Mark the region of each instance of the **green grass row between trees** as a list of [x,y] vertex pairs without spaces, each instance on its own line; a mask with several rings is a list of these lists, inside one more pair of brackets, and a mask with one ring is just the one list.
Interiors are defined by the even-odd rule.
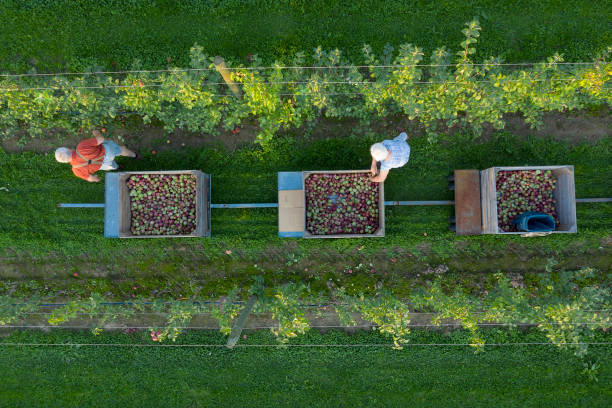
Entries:
[[169,65],[188,66],[188,49],[196,42],[203,45],[206,53],[244,62],[250,54],[259,54],[267,64],[275,60],[290,61],[296,52],[303,51],[310,55],[312,50],[320,45],[325,49],[339,48],[346,51],[349,58],[355,62],[362,58],[361,49],[364,43],[370,44],[379,55],[388,42],[397,48],[400,43],[412,43],[423,47],[427,56],[437,47],[461,42],[463,23],[477,17],[488,34],[479,45],[475,60],[481,60],[490,56],[501,56],[508,62],[526,62],[541,61],[557,52],[563,54],[567,61],[589,61],[612,43],[612,33],[604,16],[610,15],[612,7],[608,2],[542,0],[524,0],[502,3],[492,0],[457,1],[447,0],[360,0],[349,2],[332,2],[324,0],[222,0],[209,1],[187,0],[176,1],[166,0],[1,0],[0,24],[3,28],[0,33],[0,70],[27,72],[34,66],[39,71],[80,70],[95,64],[107,69],[128,69],[136,58],[141,60],[145,68],[158,69]]
[[[15,331],[1,338],[0,369],[3,375],[0,399],[0,407],[53,407],[76,406],[100,407],[149,406],[182,407],[286,406],[297,407],[427,407],[434,403],[448,407],[515,407],[572,406],[607,407],[611,398],[612,365],[610,345],[593,346],[592,359],[587,362],[598,379],[589,381],[580,360],[549,345],[515,346],[492,346],[477,354],[467,346],[432,346],[408,347],[400,351],[385,347],[369,347],[365,344],[389,343],[386,338],[374,332],[345,333],[334,331],[323,334],[313,330],[299,339],[299,344],[364,344],[358,347],[245,347],[228,350],[222,347],[168,347],[50,346],[3,346],[2,343],[118,343],[131,345],[150,344],[149,332],[124,333],[116,332],[96,336],[86,333],[55,329],[50,333],[31,331]],[[540,333],[488,329],[484,332],[490,343],[517,343],[546,341]],[[446,335],[440,332],[412,331],[411,343],[465,343],[468,334],[459,330]],[[179,339],[176,344],[224,344],[224,336],[214,332],[192,331]],[[268,332],[248,331],[240,344],[274,344],[274,339]],[[611,335],[600,333],[597,341],[611,342]]]
[[[0,191],[0,207],[5,210],[0,222],[0,257],[4,258],[3,277],[62,279],[76,271],[88,276],[142,277],[149,279],[158,273],[160,277],[176,274],[177,278],[216,276],[220,268],[230,275],[215,284],[220,287],[251,285],[253,275],[263,273],[252,268],[254,263],[264,264],[273,273],[279,266],[315,264],[336,270],[362,262],[374,262],[378,269],[388,268],[391,257],[397,257],[404,272],[416,273],[431,264],[447,263],[452,270],[468,272],[520,269],[541,272],[548,258],[557,258],[560,268],[576,269],[582,266],[609,269],[612,204],[577,204],[578,234],[555,234],[540,239],[500,236],[458,237],[448,229],[448,220],[453,211],[451,206],[419,207],[388,207],[386,211],[386,237],[379,239],[301,240],[277,238],[277,211],[273,209],[212,210],[212,239],[115,240],[103,238],[103,209],[57,209],[56,203],[104,203],[104,183],[88,183],[75,178],[67,166],[56,162],[51,154],[43,155],[26,152],[19,154],[0,153],[0,185],[9,191]],[[477,142],[468,135],[458,135],[434,145],[421,138],[411,139],[411,159],[407,165],[391,172],[385,184],[385,199],[390,200],[449,200],[453,198],[446,179],[451,170],[465,168],[484,169],[493,166],[570,164],[575,166],[576,197],[609,197],[612,159],[611,139],[579,144],[532,138],[524,140],[503,133],[492,142]],[[376,137],[353,137],[338,139],[315,140],[278,137],[266,152],[260,147],[250,146],[231,152],[218,148],[189,149],[152,155],[145,153],[142,161],[121,161],[125,171],[144,170],[200,169],[212,175],[212,203],[273,203],[277,201],[277,171],[364,169],[369,165],[368,147]],[[295,278],[311,273],[302,270]],[[224,254],[227,249],[232,251],[231,258]]]

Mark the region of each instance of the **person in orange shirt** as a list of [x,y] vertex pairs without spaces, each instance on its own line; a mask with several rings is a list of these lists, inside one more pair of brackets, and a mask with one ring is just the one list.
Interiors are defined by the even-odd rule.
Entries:
[[122,156],[138,158],[138,155],[124,146],[119,146],[115,142],[105,139],[99,130],[93,130],[93,134],[94,138],[87,139],[80,142],[75,150],[62,147],[55,150],[55,157],[58,162],[71,164],[73,173],[78,177],[90,182],[96,182],[100,181],[100,177],[94,174],[99,170],[105,171],[118,169],[118,165],[114,160],[116,156]]

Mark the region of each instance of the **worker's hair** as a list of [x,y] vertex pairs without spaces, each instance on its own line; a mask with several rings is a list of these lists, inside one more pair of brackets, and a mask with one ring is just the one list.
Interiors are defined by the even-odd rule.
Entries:
[[377,161],[381,161],[385,159],[387,157],[388,151],[385,146],[381,143],[376,143],[371,146],[370,151],[373,158]]
[[61,147],[55,150],[55,157],[58,162],[65,163],[69,163],[71,159],[72,153],[70,149],[63,147]]

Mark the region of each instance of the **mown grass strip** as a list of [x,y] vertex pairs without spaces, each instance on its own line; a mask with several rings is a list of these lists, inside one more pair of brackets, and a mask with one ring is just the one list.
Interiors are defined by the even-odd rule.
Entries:
[[[2,347],[0,369],[3,373],[2,403],[8,406],[47,407],[77,405],[108,407],[132,405],[136,401],[141,405],[186,406],[268,406],[322,407],[353,406],[357,407],[430,406],[432,401],[441,401],[445,407],[471,406],[478,407],[498,406],[504,407],[575,406],[606,407],[612,395],[608,385],[612,379],[610,346],[592,346],[592,362],[598,362],[598,382],[590,381],[582,374],[582,362],[552,346],[520,346],[490,347],[478,355],[468,347],[414,347],[399,351],[384,347],[368,347],[367,344],[387,343],[388,339],[376,333],[363,331],[350,334],[334,331],[323,334],[317,331],[311,331],[299,338],[299,343],[322,344],[363,344],[359,347],[239,348],[230,351],[224,348],[86,347]],[[117,332],[94,336],[88,333],[59,330],[51,333],[33,332],[13,332],[1,342],[113,343],[152,344],[147,331],[127,335]],[[484,331],[488,342],[538,342],[543,337],[535,332],[492,329]],[[414,330],[411,335],[412,343],[463,343],[468,336],[462,330],[448,334]],[[186,334],[178,339],[176,344],[224,343],[220,333],[200,331]],[[262,344],[275,342],[269,331],[250,332],[240,344]],[[598,336],[603,341],[610,341],[610,334]]]
[[465,1],[389,0],[339,2],[298,0],[289,2],[278,0],[173,1],[129,0],[80,1],[6,0],[0,2],[2,8],[0,41],[3,45],[0,55],[0,69],[26,73],[34,65],[39,70],[81,70],[95,63],[107,69],[129,69],[137,58],[145,68],[158,69],[167,65],[188,66],[188,49],[197,41],[209,55],[221,55],[232,60],[246,61],[247,55],[258,54],[266,64],[278,60],[291,61],[296,52],[303,51],[309,55],[314,48],[320,45],[325,49],[340,48],[355,62],[362,57],[361,50],[365,42],[369,44],[380,54],[387,42],[398,48],[400,43],[409,42],[424,48],[426,54],[443,45],[460,43],[462,23],[477,17],[487,35],[479,44],[476,60],[481,60],[490,56],[501,56],[508,62],[541,61],[557,52],[563,54],[568,61],[588,61],[612,42],[612,34],[604,17],[612,12],[611,6],[604,1],[595,5],[587,0],[570,2],[525,0],[503,4],[488,0]]

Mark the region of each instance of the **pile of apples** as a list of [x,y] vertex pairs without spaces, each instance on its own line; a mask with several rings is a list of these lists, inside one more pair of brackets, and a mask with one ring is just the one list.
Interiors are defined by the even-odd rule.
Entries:
[[187,235],[192,233],[196,226],[196,177],[190,174],[166,175],[145,175],[132,175],[127,179],[126,184],[129,190],[131,217],[131,232],[135,235]]
[[368,173],[353,173],[311,174],[305,181],[306,219],[306,230],[314,235],[353,234],[373,234],[379,229],[379,184],[369,180]]
[[498,226],[505,232],[515,232],[519,230],[511,222],[525,212],[534,211],[551,215],[555,220],[557,226],[559,222],[555,206],[556,202],[553,195],[556,185],[556,179],[550,170],[516,170],[514,171],[498,171],[496,179]]

